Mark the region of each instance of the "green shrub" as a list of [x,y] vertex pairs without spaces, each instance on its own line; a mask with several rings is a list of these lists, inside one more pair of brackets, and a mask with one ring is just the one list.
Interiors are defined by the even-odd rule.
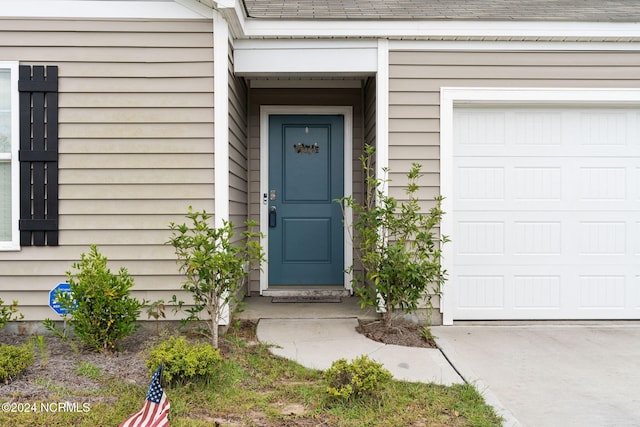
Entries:
[[0,329],[2,329],[7,323],[11,321],[15,321],[23,319],[23,315],[19,312],[17,308],[19,302],[15,300],[9,305],[5,306],[4,301],[0,298]]
[[183,337],[172,336],[168,339],[160,343],[152,348],[146,361],[146,365],[152,374],[162,362],[163,366],[163,377],[167,383],[174,383],[194,379],[202,379],[206,380],[210,378],[215,374],[222,359],[218,350],[213,347],[210,343],[193,343],[188,341]]
[[327,383],[327,392],[330,396],[344,400],[374,395],[382,389],[392,378],[391,373],[380,364],[370,359],[365,354],[348,363],[345,359],[340,359],[334,362],[330,368],[324,372],[323,377]]
[[8,383],[27,368],[33,364],[34,356],[33,346],[28,344],[17,346],[8,345],[4,344],[0,344],[0,382]]
[[125,268],[121,268],[116,276],[107,267],[107,258],[99,253],[96,245],[91,245],[89,254],[81,254],[81,261],[71,266],[79,271],[77,273],[67,272],[67,278],[71,288],[71,293],[58,293],[57,297],[61,306],[67,310],[67,314],[63,316],[66,322],[73,329],[73,333],[84,343],[97,351],[111,351],[115,349],[118,341],[135,332],[141,326],[136,322],[141,310],[145,303],[129,296],[134,281]]
[[[224,221],[222,226],[218,228],[212,227],[211,220],[212,216],[204,211],[200,212],[196,211],[190,206],[186,217],[191,220],[191,225],[170,223],[170,228],[173,232],[168,244],[174,247],[181,272],[185,274],[183,289],[191,294],[194,302],[193,307],[186,310],[189,314],[186,320],[206,320],[206,328],[199,329],[210,338],[213,346],[218,348],[218,328],[226,307],[235,300],[238,291],[244,284],[253,265],[259,267],[264,260],[264,251],[258,240],[261,234],[253,230],[257,224],[248,220],[239,240],[234,238],[235,230],[233,223]],[[200,315],[205,315],[204,319]]]
[[[385,326],[389,326],[394,313],[400,309],[408,313],[416,311],[423,300],[431,307],[431,296],[441,295],[447,272],[441,266],[441,246],[450,240],[445,235],[439,236],[438,228],[444,214],[441,208],[442,196],[436,197],[434,206],[427,212],[421,212],[421,202],[418,197],[419,189],[418,181],[422,177],[420,164],[414,163],[407,175],[406,199],[402,202],[387,194],[384,189],[387,180],[382,177],[377,177],[374,165],[374,147],[366,146],[365,153],[360,159],[365,173],[366,197],[362,204],[351,196],[339,200],[342,206],[353,210],[353,240],[356,256],[364,270],[364,275],[354,274],[353,284],[363,306],[383,306]],[[354,270],[353,264],[349,269]]]

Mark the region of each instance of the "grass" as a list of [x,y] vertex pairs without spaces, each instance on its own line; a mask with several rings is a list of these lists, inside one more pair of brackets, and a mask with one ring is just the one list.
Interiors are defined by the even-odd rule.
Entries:
[[40,362],[45,367],[48,362],[48,354],[45,341],[43,335],[39,335],[31,338],[29,341],[35,352],[37,348],[37,350]]
[[75,371],[76,374],[95,380],[99,380],[102,375],[102,372],[100,368],[89,362],[83,361],[79,363],[79,364]]
[[[164,389],[171,403],[171,427],[220,425],[225,426],[259,427],[318,426],[352,427],[367,426],[402,427],[413,426],[500,426],[500,419],[471,385],[446,386],[393,381],[375,397],[348,402],[337,402],[329,399],[320,372],[307,369],[293,362],[270,355],[267,346],[256,343],[253,331],[245,326],[231,330],[224,340],[224,359],[216,376],[207,382],[191,382]],[[61,390],[57,396],[48,399],[45,404],[56,401],[77,402],[77,407],[69,411],[16,413],[0,411],[0,426],[115,426],[142,407],[147,388],[105,376],[94,365],[86,364],[76,367],[76,374],[98,378],[101,390],[74,394]],[[11,402],[27,402],[39,408],[40,403],[23,398],[12,398]]]

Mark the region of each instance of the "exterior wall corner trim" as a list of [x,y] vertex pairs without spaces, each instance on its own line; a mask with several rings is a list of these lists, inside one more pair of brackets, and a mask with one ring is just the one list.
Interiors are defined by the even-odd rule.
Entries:
[[219,13],[214,12],[213,27],[214,49],[214,168],[215,189],[214,210],[215,226],[220,228],[224,221],[228,221],[230,212],[229,199],[229,99],[229,79],[228,75],[229,63],[228,55],[229,51],[228,41],[229,37],[229,30],[227,22]]

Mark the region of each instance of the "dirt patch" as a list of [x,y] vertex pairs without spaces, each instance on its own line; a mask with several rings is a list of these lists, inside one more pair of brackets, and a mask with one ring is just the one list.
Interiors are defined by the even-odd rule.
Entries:
[[400,319],[394,319],[389,326],[386,326],[382,320],[359,320],[359,326],[356,328],[358,332],[375,341],[388,344],[412,347],[436,348],[436,343],[430,333],[424,333],[424,327],[408,320]]
[[[33,336],[22,335],[0,334],[0,343],[18,345],[32,341],[35,355],[34,364],[26,369],[22,375],[8,384],[0,384],[0,398],[10,398],[15,401],[28,400],[46,400],[53,396],[71,396],[77,393],[86,395],[88,391],[100,389],[99,378],[93,379],[90,374],[79,373],[79,367],[91,365],[99,369],[100,376],[115,377],[143,386],[148,386],[150,375],[144,363],[144,357],[141,353],[156,339],[155,333],[151,334],[148,330],[142,328],[137,332],[120,343],[121,352],[109,354],[99,354],[83,348],[80,344],[65,342],[54,336],[42,336],[40,342]],[[85,401],[105,401],[110,398],[102,396],[96,396]]]

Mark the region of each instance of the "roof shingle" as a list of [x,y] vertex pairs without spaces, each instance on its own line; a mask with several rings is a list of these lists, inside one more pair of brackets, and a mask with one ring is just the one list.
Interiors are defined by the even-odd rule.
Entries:
[[375,20],[453,20],[568,21],[621,22],[640,22],[640,0],[244,0],[247,13],[250,18],[265,19],[318,19],[333,20],[352,19]]

